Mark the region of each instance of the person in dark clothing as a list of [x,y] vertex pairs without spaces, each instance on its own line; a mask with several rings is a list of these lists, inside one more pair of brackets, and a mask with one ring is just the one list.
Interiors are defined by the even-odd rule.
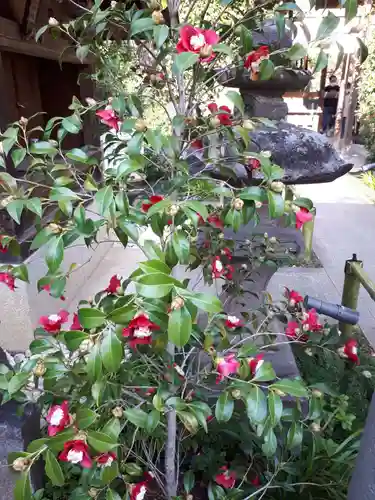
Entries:
[[326,86],[324,90],[323,109],[323,125],[322,129],[324,133],[331,129],[334,125],[334,121],[337,109],[338,100],[340,88],[339,87],[336,76],[331,75],[329,79],[329,85]]

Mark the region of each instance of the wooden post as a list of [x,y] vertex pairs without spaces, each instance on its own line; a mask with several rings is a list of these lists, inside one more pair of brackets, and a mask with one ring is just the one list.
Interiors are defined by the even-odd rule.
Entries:
[[[357,260],[356,254],[353,254],[352,260],[347,260],[345,266],[345,277],[341,304],[346,307],[356,310],[358,305],[358,301],[360,286],[360,282],[356,276],[352,271],[351,267],[351,263],[355,262],[362,266],[362,261]],[[345,338],[349,338],[352,334],[353,329],[353,325],[348,324],[340,322],[339,324],[339,328]]]
[[[324,95],[324,89],[326,85],[327,71],[327,67],[326,67],[321,70],[320,84],[320,91],[319,89],[320,97],[319,104],[322,111],[323,111]],[[321,113],[319,117],[318,126],[318,130],[319,132],[322,128],[323,124],[322,119],[323,121],[323,113]]]

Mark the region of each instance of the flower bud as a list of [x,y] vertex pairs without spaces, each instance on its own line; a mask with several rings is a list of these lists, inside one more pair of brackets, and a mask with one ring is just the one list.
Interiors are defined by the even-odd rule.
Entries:
[[245,263],[241,265],[241,267],[243,270],[247,270],[248,268],[247,263],[246,265]]
[[24,128],[26,127],[28,123],[28,119],[22,116],[19,121],[20,125]]
[[91,498],[95,498],[93,499],[97,498],[100,490],[99,490],[96,488],[91,487],[88,491],[88,496]]
[[247,245],[251,245],[251,241],[248,239],[247,239],[243,242]]
[[50,17],[48,21],[49,26],[51,27],[55,27],[59,26],[59,21],[55,18],[54,17]]
[[87,105],[92,106],[93,106],[97,105],[97,101],[91,97],[87,97],[85,100],[87,104]]
[[238,389],[234,389],[231,393],[232,397],[235,399],[240,399],[241,397],[241,391]]
[[5,208],[10,202],[14,200],[14,198],[11,194],[10,196],[8,196],[0,201],[0,206],[1,208]]
[[192,494],[188,494],[186,497],[186,500],[193,500],[193,498],[194,498]]
[[113,0],[111,2],[111,9],[115,9],[117,5],[117,1]]
[[218,128],[220,125],[220,120],[216,115],[215,117],[211,117],[209,121],[211,127],[214,128]]
[[312,395],[319,398],[323,396],[323,393],[320,391],[316,389],[313,389],[312,391]]
[[134,127],[137,132],[145,132],[147,129],[147,125],[145,121],[146,120],[141,119],[137,119]]
[[51,232],[55,234],[59,234],[61,232],[62,228],[60,225],[54,223],[50,223],[47,227],[51,230]]
[[116,418],[122,418],[123,414],[123,408],[119,406],[116,406],[116,407],[112,409],[112,415]]
[[372,377],[372,375],[370,371],[366,370],[362,372],[362,374],[365,378],[369,378],[368,379]]
[[274,393],[280,396],[280,397],[284,397],[286,394],[282,391],[278,389],[272,389]]
[[242,209],[244,205],[244,201],[238,198],[237,198],[233,200],[233,208],[236,210],[240,210]]
[[263,206],[263,203],[260,201],[255,201],[255,206],[258,210],[259,209]]
[[30,463],[30,461],[28,458],[24,457],[18,457],[13,461],[12,466],[15,471],[20,472],[26,471]]
[[122,287],[120,286],[116,288],[116,294],[121,296],[124,295],[124,291]]
[[84,431],[80,431],[74,436],[74,440],[78,440],[83,441],[86,443],[87,439],[87,435]]
[[211,57],[213,50],[212,45],[206,44],[200,49],[200,57],[203,59]]
[[266,231],[263,236],[265,238],[263,239],[268,239],[268,234]]
[[276,236],[275,238],[274,236],[270,238],[269,241],[271,244],[276,244],[277,242]]
[[151,16],[155,24],[164,24],[165,22],[164,16],[160,10],[155,10],[152,12],[152,16]]
[[173,299],[173,300],[170,307],[171,309],[172,310],[176,310],[181,309],[184,305],[184,299],[181,297],[178,296]]
[[314,356],[313,355],[313,353],[311,349],[312,348],[306,348],[304,352],[306,352],[304,353],[310,357]]
[[252,121],[248,119],[246,119],[245,121],[244,119],[242,126],[247,130],[252,130],[254,129],[254,125]]
[[311,431],[315,433],[319,433],[321,430],[321,428],[319,424],[314,422],[310,426]]
[[35,376],[40,377],[42,377],[46,372],[46,368],[43,360],[38,360],[38,361],[34,369],[34,372]]
[[272,181],[270,187],[272,191],[276,193],[280,193],[283,191],[284,185],[281,181]]
[[175,216],[178,212],[179,210],[179,206],[177,205],[172,205],[168,208],[167,213],[167,214],[171,216]]
[[82,341],[79,347],[79,349],[80,353],[85,354],[89,352],[91,352],[90,351],[94,345],[93,341],[90,339],[86,339]]

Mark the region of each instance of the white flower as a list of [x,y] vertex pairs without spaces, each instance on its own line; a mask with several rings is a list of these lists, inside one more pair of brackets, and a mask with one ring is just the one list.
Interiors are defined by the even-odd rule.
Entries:
[[235,325],[240,323],[241,321],[240,319],[235,316],[228,316],[227,318],[229,322]]
[[242,264],[241,267],[243,270],[247,270],[248,268],[247,264]]
[[255,206],[258,210],[259,209],[263,206],[263,203],[260,201],[255,201]]
[[220,233],[218,236],[219,239],[224,239],[225,236],[224,233]]
[[59,26],[59,21],[55,18],[54,17],[50,17],[48,23],[50,27],[55,27]]
[[87,97],[85,100],[88,105],[91,106],[95,106],[97,103],[97,101],[91,97]]
[[371,372],[367,370],[366,370],[362,372],[362,375],[366,378],[371,378],[372,376]]
[[69,451],[67,457],[68,461],[74,464],[80,463],[82,461],[83,457],[83,452],[81,451],[77,451],[73,449]]
[[305,354],[311,357],[312,355],[313,357],[313,353],[311,349],[310,348],[306,348],[305,350]]
[[191,47],[195,50],[202,48],[206,43],[205,38],[203,34],[198,34],[200,35],[193,35],[190,39],[190,43]]

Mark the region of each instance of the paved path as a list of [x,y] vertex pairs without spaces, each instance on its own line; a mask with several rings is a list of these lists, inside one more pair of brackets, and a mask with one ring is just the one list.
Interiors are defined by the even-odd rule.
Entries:
[[[316,206],[317,212],[314,236],[314,249],[324,268],[316,269],[296,268],[280,269],[273,277],[268,287],[269,291],[276,300],[282,292],[284,286],[295,288],[303,294],[309,294],[338,303],[340,302],[344,278],[344,268],[345,260],[351,258],[352,254],[356,253],[359,259],[363,260],[365,269],[369,276],[375,281],[375,192],[368,188],[354,175],[348,174],[331,183],[302,186],[298,187],[298,193],[302,196],[310,197]],[[361,314],[360,325],[364,330],[370,342],[375,346],[375,304],[362,288],[358,308]]]

